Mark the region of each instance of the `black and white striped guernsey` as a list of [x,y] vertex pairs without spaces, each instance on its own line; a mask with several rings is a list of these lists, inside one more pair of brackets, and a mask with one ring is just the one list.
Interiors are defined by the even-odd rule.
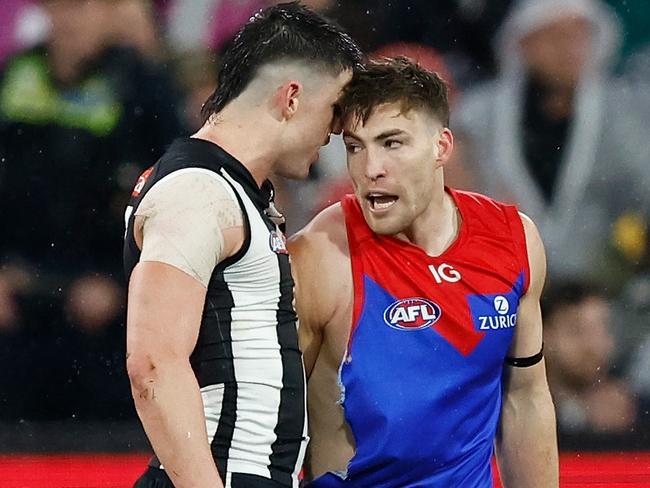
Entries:
[[297,475],[302,463],[307,441],[305,382],[302,356],[298,347],[297,320],[293,304],[293,285],[289,259],[280,230],[267,214],[272,191],[264,185],[261,190],[246,168],[220,147],[208,141],[188,138],[175,141],[163,157],[140,180],[127,209],[124,254],[125,271],[128,278],[139,259],[140,253],[133,236],[133,215],[144,195],[158,182],[186,172],[201,171],[222,181],[239,203],[244,216],[246,235],[244,244],[238,253],[217,265],[210,279],[197,343],[190,359],[202,393],[207,430],[213,456],[226,487],[230,487],[238,472],[269,479],[269,486],[298,486]]

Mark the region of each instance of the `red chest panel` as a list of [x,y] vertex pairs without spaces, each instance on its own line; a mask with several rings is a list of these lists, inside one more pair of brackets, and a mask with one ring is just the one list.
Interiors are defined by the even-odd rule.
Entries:
[[440,257],[429,256],[419,247],[396,238],[374,234],[366,223],[356,198],[348,194],[342,201],[346,222],[352,263],[355,295],[353,329],[357,326],[366,301],[365,279],[370,279],[395,299],[392,310],[385,309],[384,320],[387,325],[406,328],[430,326],[463,355],[470,354],[490,330],[500,327],[515,326],[513,322],[519,297],[524,294],[528,286],[529,273],[523,225],[515,207],[499,203],[481,195],[449,189],[462,218],[460,232],[455,242]]

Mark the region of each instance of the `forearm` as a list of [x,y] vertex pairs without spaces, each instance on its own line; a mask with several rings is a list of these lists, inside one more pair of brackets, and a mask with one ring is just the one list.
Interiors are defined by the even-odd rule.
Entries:
[[189,364],[185,361],[181,363],[156,364],[149,375],[132,377],[131,384],[137,412],[157,456],[177,488],[214,488],[223,486],[214,462],[208,442],[202,403],[198,384]]
[[544,385],[533,390],[521,389],[510,393],[504,396],[499,436],[497,440],[497,458],[503,487],[530,488],[554,488],[558,486],[558,461],[555,414],[549,389]]

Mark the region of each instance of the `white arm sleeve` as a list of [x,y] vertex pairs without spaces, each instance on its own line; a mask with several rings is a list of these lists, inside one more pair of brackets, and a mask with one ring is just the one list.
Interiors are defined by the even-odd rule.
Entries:
[[141,226],[143,239],[140,261],[154,261],[169,264],[183,271],[196,279],[207,287],[214,268],[223,258],[224,241],[223,230],[244,225],[242,212],[232,189],[219,176],[208,170],[194,169],[171,174],[155,184],[143,198],[135,213],[137,225]]

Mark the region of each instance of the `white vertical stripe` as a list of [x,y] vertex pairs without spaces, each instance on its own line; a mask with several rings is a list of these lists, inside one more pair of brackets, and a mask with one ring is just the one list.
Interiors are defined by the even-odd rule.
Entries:
[[226,478],[224,481],[224,488],[232,488],[232,474],[229,469],[227,475],[226,473]]
[[307,447],[309,442],[308,431],[308,416],[306,407],[307,403],[307,386],[304,364],[304,359],[303,361],[303,381],[305,386],[304,391],[303,399],[305,407],[305,415],[303,425],[303,430],[302,434],[303,440],[300,447],[298,457],[296,461],[296,465],[292,477],[293,488],[299,488],[299,483],[298,476],[303,465]]
[[201,388],[201,394],[203,402],[209,444],[211,444],[217,430],[222,407],[225,386],[222,383],[217,385],[211,385]]
[[231,313],[231,331],[234,371],[237,384],[237,407],[235,427],[228,457],[228,473],[236,472],[253,474],[267,478],[271,477],[269,469],[272,446],[276,439],[275,428],[277,424],[281,397],[283,369],[277,330],[277,311],[280,298],[280,270],[276,255],[270,249],[269,232],[258,211],[238,183],[223,172],[225,177],[232,183],[242,198],[248,215],[250,227],[250,246],[244,258],[224,271],[224,278],[232,295],[234,306]]

